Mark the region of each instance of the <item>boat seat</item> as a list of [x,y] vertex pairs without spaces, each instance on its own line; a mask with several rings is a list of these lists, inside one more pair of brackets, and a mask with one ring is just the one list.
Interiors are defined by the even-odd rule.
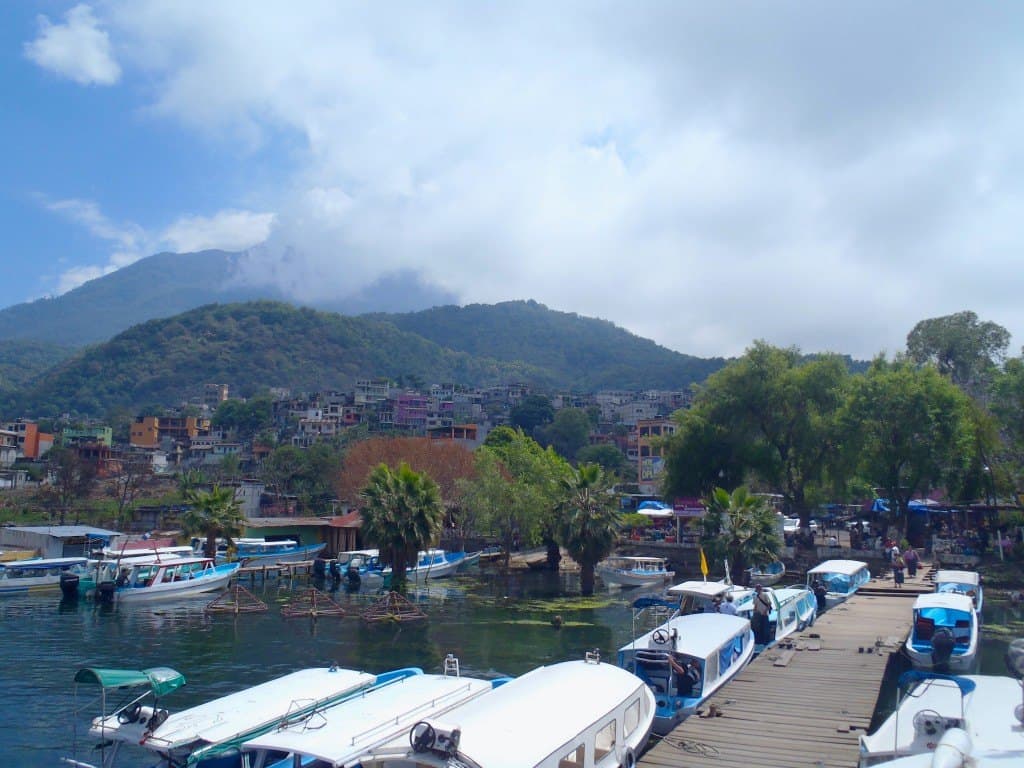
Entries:
[[914,632],[915,640],[922,641],[930,641],[934,634],[935,627],[933,618],[920,617],[915,621]]

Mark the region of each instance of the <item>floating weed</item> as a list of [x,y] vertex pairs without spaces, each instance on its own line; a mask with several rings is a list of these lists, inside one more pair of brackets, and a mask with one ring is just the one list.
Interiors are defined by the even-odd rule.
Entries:
[[[510,619],[494,622],[487,622],[490,624],[499,624],[521,626],[535,626],[552,627],[554,622],[535,619]],[[559,625],[564,628],[590,627],[597,626],[590,622],[570,621],[564,621]]]
[[542,600],[534,599],[524,601],[516,604],[519,609],[546,613],[559,613],[576,610],[591,610],[607,608],[618,602],[609,596],[594,595],[588,597],[576,596],[551,598]]

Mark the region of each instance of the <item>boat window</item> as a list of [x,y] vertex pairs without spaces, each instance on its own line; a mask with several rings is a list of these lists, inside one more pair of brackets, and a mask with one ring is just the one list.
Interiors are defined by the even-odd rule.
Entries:
[[640,700],[638,699],[630,703],[625,712],[624,717],[624,738],[631,736],[640,723]]
[[581,744],[571,751],[559,761],[559,768],[583,768],[585,755],[584,746]]
[[613,719],[601,728],[596,735],[595,742],[595,763],[599,764],[607,755],[611,754],[613,761],[615,760],[616,730],[617,721]]

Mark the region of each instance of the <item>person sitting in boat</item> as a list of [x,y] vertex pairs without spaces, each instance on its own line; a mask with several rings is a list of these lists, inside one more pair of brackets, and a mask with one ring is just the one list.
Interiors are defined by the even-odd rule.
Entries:
[[698,695],[701,689],[701,674],[699,662],[694,658],[677,660],[674,654],[669,654],[668,659],[671,667],[675,673],[676,677],[677,695],[685,698],[689,698]]
[[121,568],[119,573],[115,581],[115,585],[118,587],[123,587],[128,583],[129,573],[127,568]]
[[719,607],[719,612],[728,615],[737,615],[737,610],[735,605],[733,596],[731,593],[727,593],[724,600]]

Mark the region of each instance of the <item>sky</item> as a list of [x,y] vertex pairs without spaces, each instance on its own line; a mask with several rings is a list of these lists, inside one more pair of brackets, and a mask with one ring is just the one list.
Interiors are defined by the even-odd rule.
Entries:
[[903,350],[907,334],[919,320],[970,310],[1012,332],[1015,355],[1024,339],[1024,278],[1020,254],[1024,203],[1024,4],[1009,3],[735,0],[728,2],[389,2],[205,0],[24,1],[0,6],[0,221],[3,306],[57,295],[158,251],[249,250],[246,279],[282,287],[299,302],[349,296],[382,276],[409,269],[466,304],[531,298],[557,310],[603,318],[676,351],[707,357],[739,355],[756,339],[809,352],[836,351],[862,359]]

